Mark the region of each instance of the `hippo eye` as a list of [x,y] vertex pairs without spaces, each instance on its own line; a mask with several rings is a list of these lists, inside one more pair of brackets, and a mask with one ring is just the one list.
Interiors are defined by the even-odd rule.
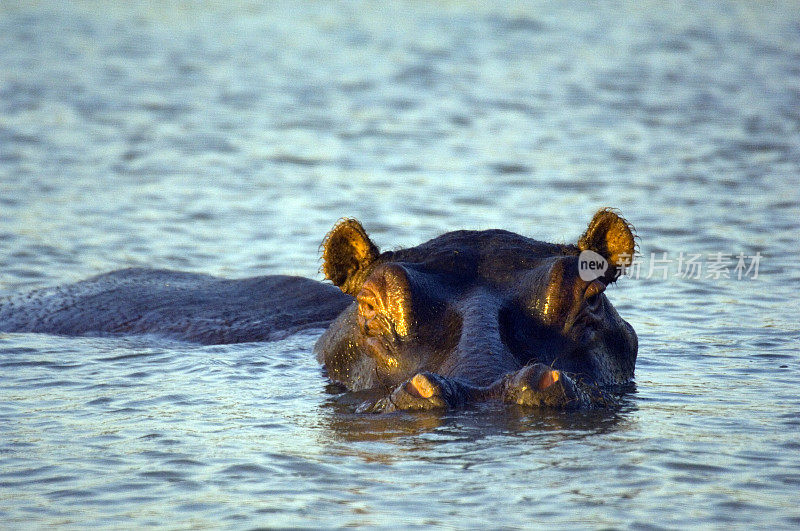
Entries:
[[365,281],[361,290],[357,295],[358,307],[358,321],[366,335],[376,335],[381,334],[399,337],[404,337],[409,334],[410,320],[410,291],[407,279],[402,269],[398,266],[388,265],[377,270]]
[[601,302],[601,296],[604,291],[606,286],[602,282],[595,280],[589,284],[584,293],[584,299],[587,306],[591,309],[599,309]]
[[358,322],[364,333],[368,335],[378,335],[387,328],[387,324],[384,319],[378,306],[378,299],[376,299],[375,294],[368,290],[362,290],[357,297],[358,305]]

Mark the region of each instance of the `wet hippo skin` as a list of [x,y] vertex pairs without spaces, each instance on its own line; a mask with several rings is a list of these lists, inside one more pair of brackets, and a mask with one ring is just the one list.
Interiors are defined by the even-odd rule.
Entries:
[[[413,248],[380,252],[357,220],[340,220],[323,241],[323,272],[332,285],[298,277],[272,276],[230,280],[199,274],[147,269],[124,269],[73,284],[0,299],[0,331],[81,335],[150,333],[206,344],[277,340],[304,329],[327,328],[313,348],[331,380],[353,391],[373,391],[360,407],[363,412],[456,407],[479,401],[494,400],[531,407],[570,408],[592,407],[613,401],[613,392],[633,380],[638,341],[632,327],[619,316],[603,291],[614,283],[635,252],[635,239],[631,225],[610,208],[597,212],[576,244],[550,244],[502,230],[450,232]],[[582,278],[577,264],[582,251],[592,251],[607,261],[606,269],[593,278]]]
[[218,344],[276,340],[306,329],[326,327],[349,303],[349,299],[333,286],[305,278],[279,275],[240,279],[224,279],[201,274],[141,268],[132,268],[107,273],[70,285],[38,290],[0,300],[0,332],[38,332],[69,335],[136,334],[152,333],[176,339],[206,344]]

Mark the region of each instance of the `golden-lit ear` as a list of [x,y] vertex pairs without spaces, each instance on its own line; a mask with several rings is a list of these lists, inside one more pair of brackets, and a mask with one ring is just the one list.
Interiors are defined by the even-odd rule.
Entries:
[[635,234],[633,226],[617,213],[611,209],[606,208],[598,211],[589,224],[587,229],[578,241],[578,247],[581,251],[591,250],[603,256],[612,267],[620,268],[630,266],[633,260],[636,249]]
[[339,287],[344,292],[355,296],[358,292],[370,267],[379,255],[379,250],[371,241],[366,232],[358,221],[354,219],[341,219],[328,234],[322,244],[323,254],[323,264],[322,269],[326,277]]

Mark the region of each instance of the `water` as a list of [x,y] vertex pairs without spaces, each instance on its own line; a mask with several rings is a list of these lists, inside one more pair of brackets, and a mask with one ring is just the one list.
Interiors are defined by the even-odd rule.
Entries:
[[[641,337],[636,389],[612,412],[541,414],[490,406],[445,414],[357,415],[330,393],[311,352],[316,332],[269,344],[198,346],[149,337],[106,339],[0,334],[0,521],[4,527],[142,527],[368,526],[718,528],[800,526],[800,369],[797,246],[800,222],[800,10],[794,2],[639,2],[600,7],[581,2],[501,6],[468,2],[301,4],[215,2],[145,4],[6,2],[0,6],[0,294],[65,283],[120,267],[146,265],[238,277],[281,272],[319,278],[319,242],[340,216],[357,217],[383,249],[414,245],[451,229],[503,228],[549,241],[574,242],[597,207],[616,206],[637,228],[643,257],[640,279],[624,278],[608,295]],[[730,255],[729,278],[676,276],[679,254]],[[736,254],[761,257],[759,271],[736,279]],[[667,253],[668,277],[649,271],[651,253]]]

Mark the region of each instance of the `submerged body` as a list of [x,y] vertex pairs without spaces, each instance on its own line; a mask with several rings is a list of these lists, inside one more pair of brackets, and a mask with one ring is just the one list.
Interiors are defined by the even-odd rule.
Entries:
[[153,333],[174,339],[206,344],[220,344],[277,340],[305,329],[324,328],[349,304],[349,299],[333,286],[305,278],[279,275],[239,279],[224,279],[202,274],[142,268],[130,268],[103,274],[71,285],[44,289],[0,299],[0,332],[38,332],[68,335],[135,334]]
[[[375,390],[375,399],[363,404],[362,410],[424,409],[459,406],[473,401],[498,400],[529,406],[586,407],[605,401],[606,392],[632,380],[637,352],[637,337],[603,293],[629,262],[635,250],[632,228],[612,210],[600,210],[576,245],[548,244],[502,230],[450,232],[414,248],[380,253],[356,220],[344,220],[335,226],[323,242],[324,273],[335,286],[297,277],[273,276],[228,280],[197,274],[145,269],[130,269],[113,272],[65,287],[45,289],[0,300],[0,331],[57,333],[66,335],[152,333],[199,343],[227,343],[275,340],[304,329],[328,327],[314,348],[331,379],[352,391]],[[591,251],[607,261],[606,270],[586,280],[578,272],[580,252]]]

